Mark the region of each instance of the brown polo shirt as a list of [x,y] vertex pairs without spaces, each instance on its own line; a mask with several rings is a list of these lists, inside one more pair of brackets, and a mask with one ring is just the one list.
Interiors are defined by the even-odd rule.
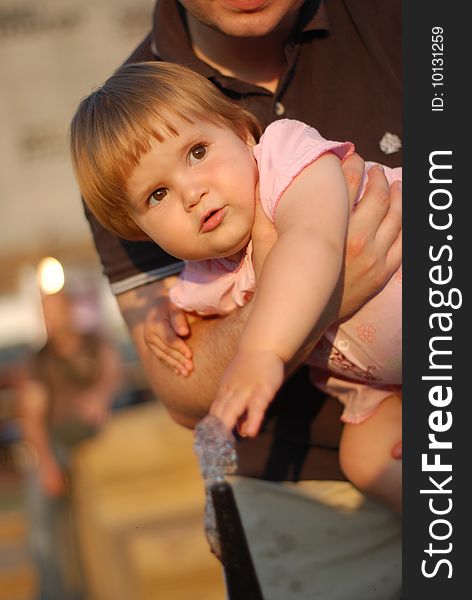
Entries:
[[[384,154],[379,144],[385,133],[390,132],[402,137],[401,36],[401,0],[307,0],[300,12],[299,20],[285,46],[286,68],[275,94],[263,88],[223,75],[197,58],[193,52],[185,23],[185,12],[176,0],[158,0],[155,10],[153,30],[126,61],[163,60],[189,66],[210,80],[233,100],[242,104],[256,115],[264,126],[280,118],[294,118],[314,126],[328,139],[352,141],[363,158],[392,166],[401,166],[402,153]],[[307,371],[304,367],[281,392],[271,408],[265,430],[256,440],[243,440],[240,445],[241,473],[270,479],[341,478],[335,450],[341,429],[339,420],[340,406],[330,398],[327,402],[308,382]],[[152,243],[121,241],[103,228],[87,213],[104,270],[117,294],[180,271],[182,264]]]

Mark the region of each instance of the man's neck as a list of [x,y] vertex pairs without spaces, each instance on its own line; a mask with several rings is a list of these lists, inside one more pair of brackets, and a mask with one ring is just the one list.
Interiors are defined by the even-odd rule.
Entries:
[[196,56],[226,76],[230,76],[249,83],[263,87],[271,91],[275,92],[284,67],[284,44],[294,25],[296,17],[284,27],[264,37],[254,38],[230,37],[203,24],[187,13],[187,20],[192,46]]

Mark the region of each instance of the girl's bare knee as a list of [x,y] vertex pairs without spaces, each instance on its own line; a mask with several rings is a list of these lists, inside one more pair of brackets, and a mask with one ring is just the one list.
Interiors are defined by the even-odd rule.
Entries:
[[400,513],[402,505],[402,461],[391,457],[392,448],[401,438],[401,403],[398,403],[398,398],[388,398],[375,415],[363,423],[359,424],[347,424],[344,429],[341,441],[340,452],[340,465],[346,477],[359,489],[368,495],[372,496],[386,504],[394,511]]

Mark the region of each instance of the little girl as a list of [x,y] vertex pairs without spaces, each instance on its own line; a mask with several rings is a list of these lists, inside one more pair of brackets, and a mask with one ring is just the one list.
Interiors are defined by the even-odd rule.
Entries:
[[[340,161],[354,150],[351,143],[325,141],[316,130],[300,122],[285,119],[271,124],[262,135],[254,117],[225,98],[210,82],[184,67],[155,62],[123,66],[103,86],[82,101],[71,124],[71,149],[75,172],[85,201],[103,225],[125,239],[154,239],[166,252],[188,261],[177,285],[171,291],[171,300],[183,309],[203,315],[224,315],[252,299],[252,309],[236,354],[225,373],[211,411],[232,428],[239,422],[245,435],[256,436],[266,409],[283,381],[285,367],[326,313],[335,311],[349,214],[349,203]],[[389,458],[389,449],[401,436],[401,402],[391,393],[401,385],[401,272],[373,299],[349,319],[330,328],[306,361],[312,366],[313,383],[339,398],[344,405],[340,459],[346,475],[358,486],[401,510],[401,463]],[[389,183],[401,177],[401,169],[385,169]]]

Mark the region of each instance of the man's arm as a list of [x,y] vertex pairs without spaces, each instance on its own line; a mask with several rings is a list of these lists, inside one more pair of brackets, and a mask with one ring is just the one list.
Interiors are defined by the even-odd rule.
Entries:
[[250,311],[250,304],[225,317],[204,319],[195,316],[189,317],[191,333],[186,340],[192,351],[195,369],[186,377],[179,376],[158,359],[146,343],[144,336],[144,326],[147,314],[153,305],[155,298],[167,293],[171,277],[166,280],[157,281],[137,289],[121,294],[117,298],[120,309],[129,329],[133,341],[152,388],[161,402],[165,405],[172,418],[181,425],[192,427],[207,413],[216,393],[221,375],[235,353],[238,342]]
[[[138,289],[117,296],[120,309],[129,328],[132,339],[153,391],[166,408],[173,419],[180,425],[193,428],[202,417],[206,415],[214,399],[224,371],[235,354],[243,330],[250,313],[251,303],[224,317],[206,319],[191,317],[191,335],[186,340],[191,348],[196,366],[187,378],[178,375],[157,358],[144,339],[144,326],[147,313],[153,303],[155,297],[167,288],[168,282],[158,281]],[[312,348],[332,322],[331,315],[323,317],[310,334],[310,348]],[[302,362],[301,356],[297,365],[293,360],[289,372],[293,372]]]

